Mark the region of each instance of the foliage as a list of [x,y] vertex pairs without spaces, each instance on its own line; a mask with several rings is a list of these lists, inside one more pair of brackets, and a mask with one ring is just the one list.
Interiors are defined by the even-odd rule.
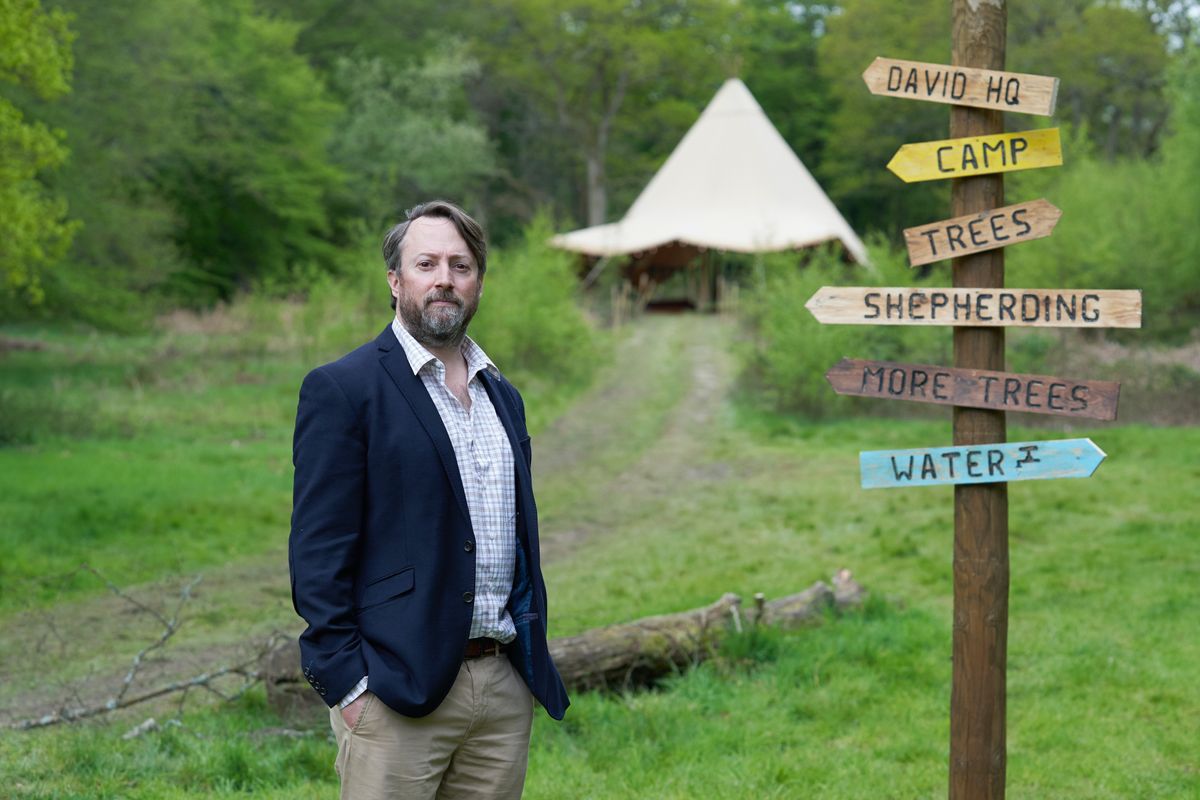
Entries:
[[[485,65],[503,83],[492,93],[522,104],[534,117],[513,116],[501,105],[491,118],[516,159],[535,158],[549,168],[540,176],[572,188],[583,206],[558,193],[548,195],[570,213],[579,213],[590,225],[608,221],[609,171],[639,151],[628,147],[632,135],[635,145],[653,141],[659,154],[682,134],[680,101],[701,102],[714,91],[721,75],[726,20],[730,6],[721,0],[702,0],[698,2],[632,3],[625,0],[576,0],[568,5],[547,0],[508,0],[477,5],[477,17],[483,23],[477,34]],[[547,198],[544,187],[534,198]],[[521,141],[533,133],[535,141]],[[555,170],[566,170],[556,179]]]
[[1178,342],[1194,331],[1200,308],[1200,279],[1194,267],[1200,257],[1200,234],[1194,222],[1200,218],[1200,189],[1194,178],[1200,171],[1200,121],[1200,60],[1193,54],[1177,63],[1170,82],[1175,111],[1159,157],[1151,159],[1124,159],[1110,164],[1090,149],[1079,135],[1070,136],[1066,142],[1067,161],[1062,169],[1013,174],[1008,196],[1025,200],[1044,195],[1064,211],[1051,238],[1008,250],[1009,285],[1137,289],[1143,290],[1144,330],[1136,335]]
[[866,285],[899,286],[913,284],[915,273],[909,270],[903,253],[891,249],[878,238],[869,245],[872,267],[848,266],[832,251],[823,251],[807,257],[807,263],[793,253],[771,255],[762,259],[755,282],[739,313],[750,334],[741,352],[749,391],[764,407],[799,412],[812,417],[828,416],[863,408],[859,401],[834,394],[823,374],[842,357],[939,363],[947,358],[951,341],[948,331],[916,326],[898,331],[881,326],[821,325],[803,307],[812,294],[825,285]]
[[[73,226],[66,221],[66,204],[39,181],[39,175],[64,163],[67,153],[62,134],[39,122],[27,122],[19,108],[0,94],[0,221],[0,309],[12,301],[35,305],[42,301],[41,272],[62,254],[70,242]],[[0,5],[0,84],[15,84],[48,101],[68,93],[72,65],[71,43],[74,37],[68,26],[68,15],[56,10],[44,11],[39,0],[1,0]]]
[[522,240],[489,255],[480,309],[470,332],[502,369],[535,380],[548,380],[561,385],[579,385],[592,375],[602,356],[598,335],[575,302],[578,284],[572,255],[550,248],[547,243],[555,229],[549,217],[541,214],[527,227]]
[[338,58],[331,77],[333,92],[345,102],[345,114],[331,141],[332,158],[348,177],[349,195],[359,207],[365,229],[372,231],[402,218],[408,198],[446,197],[468,208],[477,206],[483,182],[494,171],[494,155],[485,130],[474,120],[465,95],[465,82],[479,77],[479,63],[460,55],[466,44],[455,40],[428,54],[425,60],[398,73],[382,58]]

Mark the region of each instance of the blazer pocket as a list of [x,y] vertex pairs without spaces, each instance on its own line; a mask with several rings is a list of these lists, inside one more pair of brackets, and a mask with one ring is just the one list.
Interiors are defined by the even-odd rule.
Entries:
[[414,580],[415,568],[409,568],[374,582],[364,589],[359,606],[359,611],[382,603],[411,591],[414,586]]

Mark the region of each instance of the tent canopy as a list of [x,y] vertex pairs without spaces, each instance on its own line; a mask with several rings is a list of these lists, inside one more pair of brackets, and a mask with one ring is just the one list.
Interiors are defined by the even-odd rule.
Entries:
[[775,128],[745,85],[738,79],[727,80],[620,222],[585,228],[553,237],[552,246],[598,257],[644,252],[674,242],[702,248],[742,252],[766,252],[806,247],[838,240],[855,262],[866,263],[866,248]]

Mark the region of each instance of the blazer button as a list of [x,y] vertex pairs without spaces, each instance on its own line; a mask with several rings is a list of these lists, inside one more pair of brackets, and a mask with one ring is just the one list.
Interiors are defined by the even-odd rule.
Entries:
[[474,596],[472,591],[468,591],[463,593],[462,598],[464,602],[468,604],[473,603]]
[[464,551],[468,553],[474,551],[474,542],[470,540],[466,540],[464,544]]

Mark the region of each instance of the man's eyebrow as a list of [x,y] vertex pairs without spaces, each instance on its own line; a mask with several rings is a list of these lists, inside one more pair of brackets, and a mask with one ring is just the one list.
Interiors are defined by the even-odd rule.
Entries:
[[[437,251],[424,251],[422,252],[418,252],[412,255],[413,258],[434,257],[441,255],[441,253]],[[448,254],[452,258],[474,260],[472,255],[468,252],[452,252]]]

